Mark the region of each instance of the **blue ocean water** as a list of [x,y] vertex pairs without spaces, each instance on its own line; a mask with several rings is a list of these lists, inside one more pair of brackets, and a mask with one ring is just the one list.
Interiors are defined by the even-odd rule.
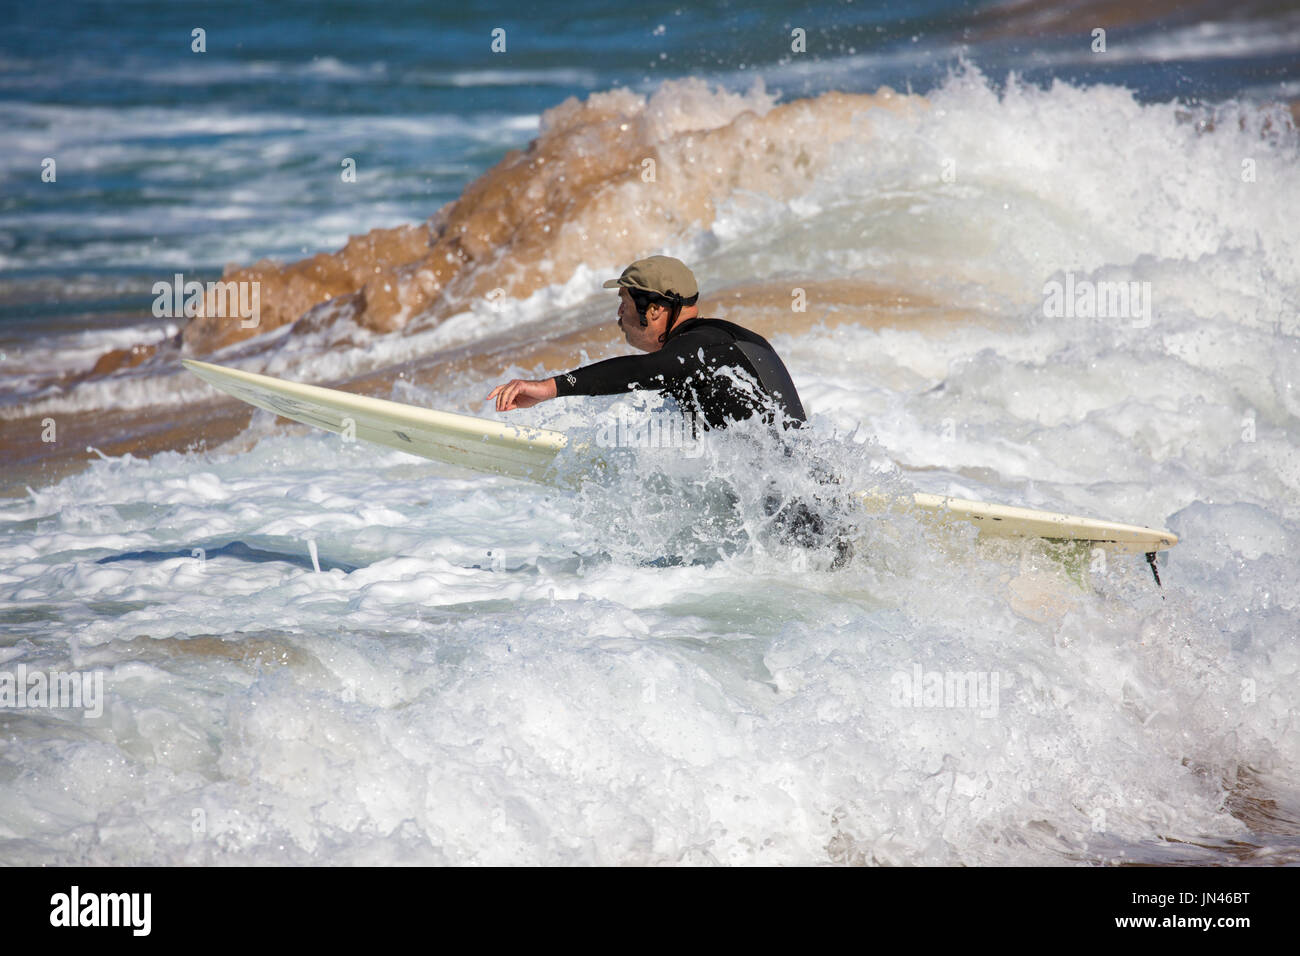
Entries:
[[[532,5],[399,3],[68,3],[14,6],[0,39],[0,336],[69,316],[70,298],[83,319],[147,304],[148,281],[173,269],[209,274],[268,255],[288,259],[339,247],[351,233],[425,219],[503,155],[534,137],[539,113],[567,98],[621,86],[647,92],[667,78],[693,76],[739,90],[759,79],[786,99],[837,90],[873,92],[880,84],[926,93],[964,57],[997,83],[1013,72],[1031,82],[1112,83],[1130,88],[1142,101],[1295,98],[1300,77],[1300,20],[1283,6],[1197,23],[1194,10],[1176,16],[1153,9],[1109,33],[1106,53],[1094,53],[1088,5],[1064,25],[1041,35],[1035,11],[957,0],[892,3],[817,2],[794,11],[778,3],[647,3],[628,10],[594,2]],[[57,182],[42,182],[42,160],[56,161]],[[341,163],[355,160],[356,182],[342,182]],[[194,52],[192,31],[204,30],[204,52]],[[795,29],[804,31],[804,52],[793,52]],[[494,30],[503,30],[504,51],[493,52]]]

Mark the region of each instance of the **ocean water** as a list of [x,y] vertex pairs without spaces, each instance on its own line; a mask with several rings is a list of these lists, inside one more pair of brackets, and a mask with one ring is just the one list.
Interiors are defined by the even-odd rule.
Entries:
[[[0,42],[0,341],[5,449],[46,419],[107,444],[144,420],[184,424],[187,438],[168,450],[95,456],[76,472],[47,480],[6,463],[18,492],[0,503],[0,858],[5,863],[862,864],[1296,863],[1300,858],[1297,557],[1300,523],[1300,144],[1287,107],[1300,87],[1300,20],[1283,5],[1240,16],[1142,7],[1091,52],[1092,9],[1062,19],[1048,7],[815,5],[799,17],[773,5],[509,12],[390,4],[229,5],[219,16],[181,4],[65,5],[52,20],[19,19]],[[346,314],[311,328],[285,327],[209,358],[324,384],[386,373],[385,397],[487,416],[483,398],[501,380],[559,372],[616,346],[612,303],[598,282],[635,255],[666,251],[692,262],[713,312],[764,330],[790,367],[813,425],[789,457],[736,433],[684,448],[618,448],[603,479],[564,489],[475,474],[255,416],[231,443],[204,443],[212,391],[179,369],[181,320],[149,315],[153,281],[336,250],[352,235],[422,221],[463,197],[516,197],[501,156],[539,136],[561,173],[524,210],[540,227],[506,234],[465,266],[436,309],[408,309],[394,333],[356,327]],[[1141,558],[1089,553],[1074,574],[1042,549],[931,531],[906,510],[869,517],[845,507],[840,491],[932,491],[1171,528],[1182,542],[1162,557],[1159,589]],[[845,568],[779,540],[764,503],[811,497],[852,530],[855,555]],[[657,413],[655,400],[632,397],[550,402],[510,418],[582,434]],[[1136,290],[1122,315],[1048,307],[1050,286]],[[18,673],[76,677],[80,706],[5,698]],[[657,156],[659,181],[588,180],[591,155]],[[139,366],[82,377],[106,350],[157,347]],[[561,332],[578,337],[544,355],[525,346]],[[188,52],[192,28],[206,27],[207,54]],[[345,156],[357,158],[358,183],[338,179]],[[790,51],[790,30],[803,25],[808,53]],[[494,27],[506,29],[507,54],[489,52]],[[39,181],[44,156],[57,159],[57,182]]]

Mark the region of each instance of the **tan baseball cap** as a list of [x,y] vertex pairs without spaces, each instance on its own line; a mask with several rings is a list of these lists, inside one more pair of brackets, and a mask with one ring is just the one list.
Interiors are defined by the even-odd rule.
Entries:
[[625,269],[619,278],[608,280],[602,284],[604,288],[617,288],[622,287],[666,295],[675,295],[687,300],[699,293],[695,276],[685,264],[676,258],[658,255],[635,261]]

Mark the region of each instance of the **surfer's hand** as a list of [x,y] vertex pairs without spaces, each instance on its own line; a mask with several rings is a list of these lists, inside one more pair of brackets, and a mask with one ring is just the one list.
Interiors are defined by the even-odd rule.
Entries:
[[528,408],[556,396],[556,387],[553,377],[539,381],[535,381],[515,379],[504,385],[496,387],[487,397],[486,401],[496,400],[496,410],[502,412],[520,408]]

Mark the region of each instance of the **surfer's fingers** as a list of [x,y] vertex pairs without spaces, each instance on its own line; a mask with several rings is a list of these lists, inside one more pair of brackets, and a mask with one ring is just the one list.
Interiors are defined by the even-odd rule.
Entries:
[[508,411],[514,409],[517,394],[522,380],[515,379],[501,387],[501,393],[498,397],[497,402],[497,407],[499,411]]

